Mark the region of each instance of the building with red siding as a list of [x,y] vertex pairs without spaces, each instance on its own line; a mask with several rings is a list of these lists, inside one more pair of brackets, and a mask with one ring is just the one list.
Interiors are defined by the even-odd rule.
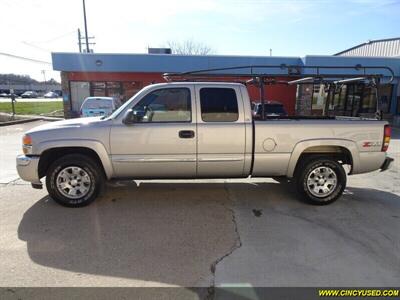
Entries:
[[[78,115],[81,104],[86,97],[93,96],[106,96],[118,98],[121,102],[125,102],[146,85],[166,82],[162,75],[167,72],[182,72],[203,69],[250,65],[258,65],[273,64],[285,62],[289,64],[298,63],[299,58],[288,58],[280,59],[268,57],[217,56],[191,56],[163,54],[92,54],[70,53],[53,53],[53,61],[54,69],[61,71],[62,85],[65,117],[73,117]],[[265,89],[265,99],[282,102],[289,114],[294,114],[295,109],[296,91],[296,86],[268,85]],[[217,77],[207,79],[218,81],[235,81],[244,82],[250,77],[244,77],[236,70],[237,76],[226,78]],[[260,102],[260,93],[257,87],[249,84],[248,88],[251,100],[255,102]],[[276,79],[287,80],[285,71],[277,69],[274,73]]]
[[[232,69],[221,74],[217,71],[212,74],[221,75],[229,73],[229,77],[214,76],[206,80],[214,80],[244,82],[252,77],[248,74],[263,74],[276,81],[285,81],[313,75],[335,77],[335,75],[362,76],[374,75],[378,71],[382,75],[380,88],[381,94],[380,99],[376,99],[374,91],[364,82],[343,85],[338,89],[328,90],[321,84],[296,85],[274,84],[265,85],[264,99],[278,101],[282,103],[289,115],[299,114],[306,115],[334,115],[361,116],[375,113],[378,100],[383,112],[388,119],[399,123],[400,108],[398,97],[398,85],[400,73],[400,58],[324,56],[288,57],[263,56],[183,55],[161,54],[118,54],[52,53],[53,66],[54,70],[61,71],[61,76],[65,117],[73,117],[79,115],[80,106],[85,98],[91,96],[107,96],[117,98],[121,102],[125,102],[145,86],[150,84],[166,82],[163,77],[163,73],[185,72],[199,70],[245,66],[270,66],[268,67]],[[260,89],[253,85],[247,85],[251,100],[255,102],[260,102]],[[368,66],[383,66],[391,68],[394,72],[392,77],[388,70],[368,69]],[[338,66],[338,69],[331,69],[332,66]],[[313,66],[320,66],[316,70]]]

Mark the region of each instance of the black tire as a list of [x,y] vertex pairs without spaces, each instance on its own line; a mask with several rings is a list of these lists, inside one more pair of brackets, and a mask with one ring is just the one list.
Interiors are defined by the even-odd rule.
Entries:
[[[104,185],[105,177],[103,171],[97,162],[89,156],[78,154],[69,154],[64,156],[63,156],[52,163],[46,173],[46,187],[51,198],[60,205],[68,207],[82,207],[88,205],[94,201]],[[85,193],[79,198],[79,193],[69,197],[64,194],[69,193],[68,187],[63,190],[57,187],[57,180],[60,172],[68,175],[68,169],[73,169],[76,171],[82,170],[80,174],[84,176],[88,182],[76,182],[80,179],[75,180],[75,184],[80,186],[81,183]],[[64,177],[59,177],[61,179]]]
[[[296,188],[302,199],[311,204],[316,205],[327,205],[337,200],[342,194],[346,186],[346,182],[347,180],[345,171],[342,166],[342,165],[332,158],[325,156],[311,156],[306,158],[301,162],[296,171],[295,178]],[[316,174],[323,174],[319,178]],[[314,182],[313,186],[310,182]],[[336,182],[336,186],[333,182]]]

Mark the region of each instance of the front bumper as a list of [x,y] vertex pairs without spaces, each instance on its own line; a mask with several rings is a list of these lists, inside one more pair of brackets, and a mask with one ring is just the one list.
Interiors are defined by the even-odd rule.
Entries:
[[382,172],[385,171],[390,168],[392,167],[394,160],[394,159],[390,157],[386,157],[386,158],[384,162],[380,168],[381,173]]
[[16,159],[17,170],[19,175],[22,180],[30,182],[34,184],[41,184],[40,179],[38,174],[39,156],[32,156],[18,155]]

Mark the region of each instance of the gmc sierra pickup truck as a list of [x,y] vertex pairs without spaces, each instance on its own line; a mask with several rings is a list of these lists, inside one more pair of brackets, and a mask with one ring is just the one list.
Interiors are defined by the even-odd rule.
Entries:
[[388,169],[393,160],[385,155],[390,139],[390,127],[386,122],[374,120],[340,120],[298,119],[254,120],[246,87],[238,83],[174,82],[147,86],[108,117],[81,118],[50,123],[34,128],[23,136],[23,155],[17,156],[17,168],[21,178],[32,183],[34,188],[42,188],[41,178],[46,176],[46,186],[49,194],[55,201],[64,206],[77,207],[88,205],[95,199],[108,179],[172,179],[265,177],[288,178],[295,184],[301,197],[311,203],[319,205],[331,203],[340,197],[346,185],[346,173],[343,165],[348,165],[348,175]]

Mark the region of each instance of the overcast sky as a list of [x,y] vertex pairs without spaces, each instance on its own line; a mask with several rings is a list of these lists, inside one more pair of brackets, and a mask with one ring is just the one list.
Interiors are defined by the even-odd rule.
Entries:
[[[400,0],[223,0],[219,1],[203,0],[196,1],[184,0],[148,0],[144,1],[122,0],[86,0],[89,36],[95,35],[94,52],[135,53],[145,53],[148,46],[155,47],[164,46],[168,40],[179,41],[190,39],[207,44],[214,50],[215,54],[254,55],[268,55],[271,47],[273,56],[303,56],[307,54],[330,55],[368,40],[395,37],[400,37]],[[43,81],[43,69],[47,78],[54,77],[59,80],[58,74],[52,71],[52,64],[34,63],[6,56],[1,53],[16,55],[43,61],[51,62],[50,52],[78,52],[77,28],[83,28],[82,0],[0,0],[0,25],[1,31],[0,48],[0,73],[26,74]]]

